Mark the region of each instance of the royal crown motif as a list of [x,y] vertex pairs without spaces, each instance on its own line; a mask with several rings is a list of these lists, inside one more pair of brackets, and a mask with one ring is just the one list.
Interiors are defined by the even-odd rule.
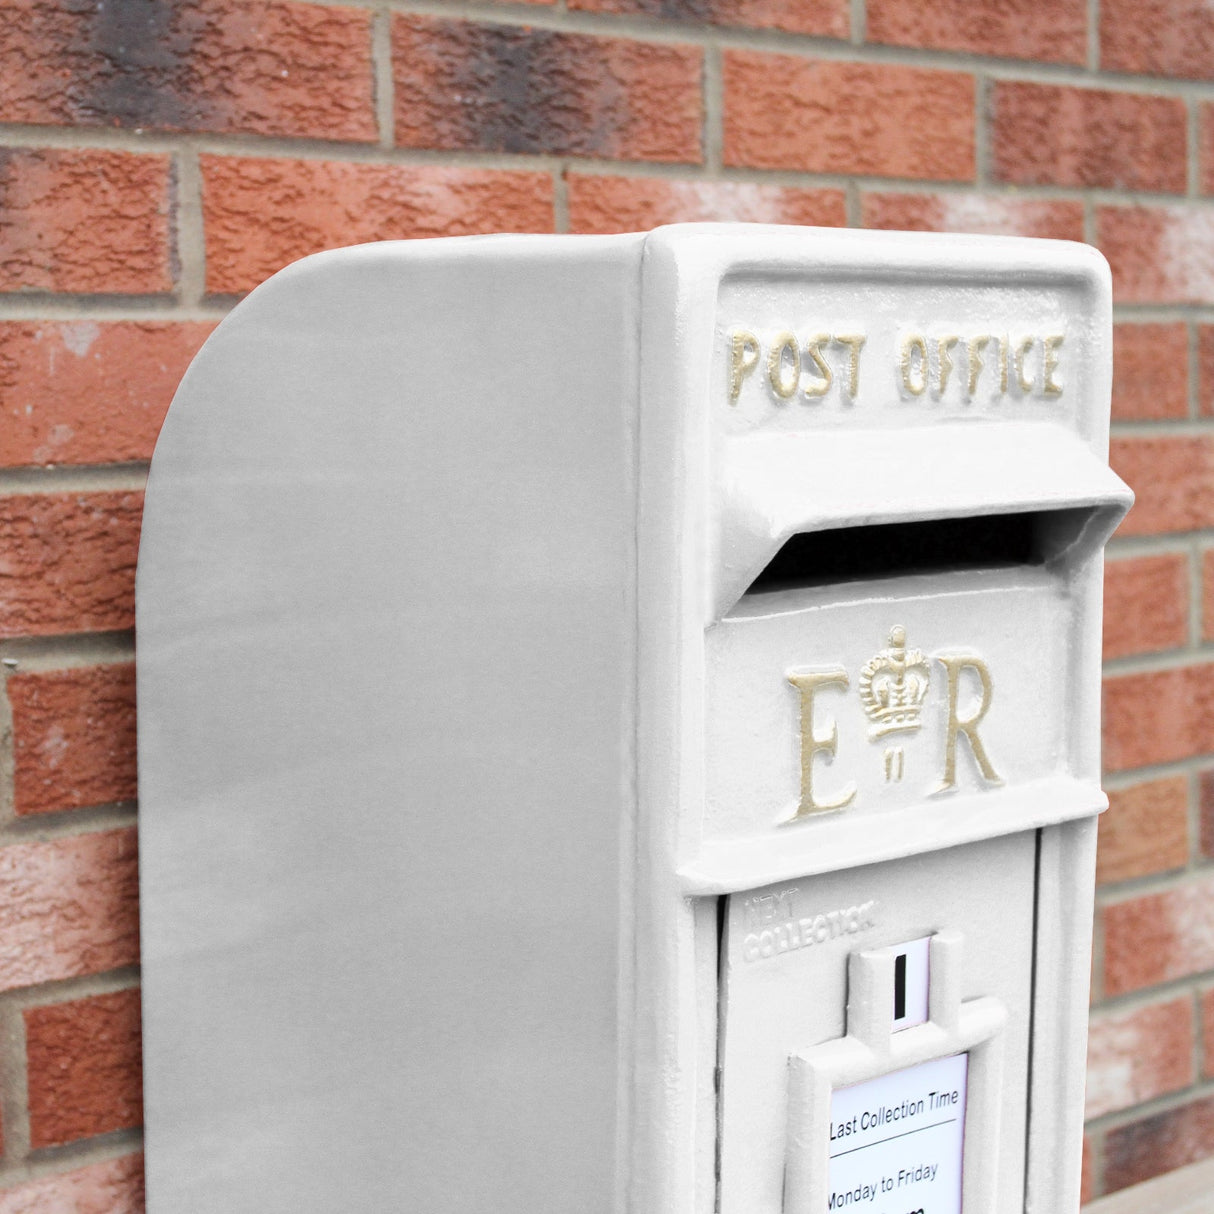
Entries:
[[869,737],[875,739],[894,732],[919,730],[921,723],[921,707],[928,691],[930,672],[928,662],[920,650],[906,648],[906,629],[898,624],[889,632],[889,647],[874,655],[861,669],[858,684],[859,694],[866,713],[871,722]]

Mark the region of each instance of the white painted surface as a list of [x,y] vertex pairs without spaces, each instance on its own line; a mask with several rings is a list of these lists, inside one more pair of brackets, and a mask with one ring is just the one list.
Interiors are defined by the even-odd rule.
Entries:
[[[1091,249],[1048,242],[766,228],[687,227],[622,238],[508,237],[371,246],[313,257],[275,277],[222,323],[183,381],[152,463],[139,576],[139,682],[148,1174],[150,1214],[364,1211],[709,1214],[716,1202],[717,898],[800,880],[846,909],[872,879],[889,914],[862,947],[959,932],[967,956],[928,1022],[894,1035],[900,1051],[934,1049],[962,993],[1004,1053],[977,1046],[983,1140],[965,1161],[998,1188],[996,1209],[1045,1208],[1077,1184],[1086,971],[1098,772],[1100,546],[1128,497],[1106,464],[1111,331],[1107,268]],[[1004,782],[978,779],[966,753],[956,791],[935,799],[920,779],[940,763],[941,669],[897,788],[887,788],[853,697],[818,704],[839,726],[839,754],[821,777],[857,785],[856,808],[782,826],[796,799],[797,718],[786,667],[841,665],[852,679],[897,623],[936,661],[963,646],[989,663],[997,693],[981,726]],[[1042,566],[798,592],[756,611],[743,592],[796,532],[897,520],[1065,508],[1082,526],[1055,529]],[[724,1089],[777,1100],[794,1050],[852,1040],[843,987],[850,944],[775,957],[774,1024],[789,1025],[795,990],[813,1032],[787,1041],[758,1019]],[[781,399],[755,370],[731,404],[728,343],[741,325],[769,348],[786,329],[798,339],[865,329],[857,392],[845,395],[847,345],[833,346],[830,393]],[[981,330],[1039,343],[1032,387],[1002,386],[996,363],[940,385],[939,341]],[[780,1209],[771,1160],[783,1158],[783,1122],[755,1138],[762,1179],[750,1185],[723,1159],[721,1214]],[[899,352],[909,333],[929,340],[924,394],[900,387]],[[726,1051],[739,1047],[746,984],[727,994]],[[1044,334],[1064,353],[1046,394]]]

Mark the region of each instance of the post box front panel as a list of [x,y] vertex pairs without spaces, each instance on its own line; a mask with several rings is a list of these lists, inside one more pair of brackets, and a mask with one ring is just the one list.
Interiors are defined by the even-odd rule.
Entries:
[[[996,1163],[999,1214],[1020,1208],[1023,1187],[1032,979],[1036,836],[1032,831],[891,862],[786,882],[729,896],[725,915],[721,997],[721,1214],[781,1214],[790,1145],[788,1132],[790,1059],[848,1035],[848,961],[858,951],[915,942],[945,930],[960,936],[960,998],[996,1000],[1007,1012],[996,1044],[1003,1067],[995,1096],[999,1113],[997,1134],[990,1137],[990,1126],[973,1128],[963,1148]],[[951,1157],[951,1141],[928,1128],[957,1116],[963,1097],[938,1116],[927,1117],[945,1089],[920,1083],[926,1073],[890,1061],[887,1072],[903,1078],[866,1088],[872,1108],[898,1110],[905,1099],[911,1135],[895,1140],[902,1127],[863,1136],[882,1147],[867,1153],[879,1201],[856,1209],[895,1210],[899,1170],[936,1166],[929,1189],[941,1204],[924,1208],[943,1211],[960,1160]],[[819,1171],[831,1152],[828,1129],[822,1141],[799,1145],[815,1153]],[[910,949],[912,969],[926,964],[926,955]],[[894,1185],[883,1194],[879,1181],[892,1169]],[[915,1116],[917,1100],[924,1100],[923,1116]],[[896,1090],[898,1101],[884,1099]]]
[[1061,583],[1043,569],[1023,568],[937,575],[807,591],[748,596],[735,613],[706,634],[706,837],[716,840],[807,831],[826,818],[899,812],[912,816],[920,805],[941,803],[960,794],[995,794],[1063,770],[1067,762],[1068,601]]

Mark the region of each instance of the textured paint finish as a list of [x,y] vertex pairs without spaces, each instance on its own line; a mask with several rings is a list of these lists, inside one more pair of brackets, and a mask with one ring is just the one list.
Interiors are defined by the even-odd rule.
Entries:
[[140,996],[137,988],[24,1010],[23,1016],[26,1039],[31,1147],[38,1149],[141,1125],[143,1117],[140,1047]]
[[653,178],[625,178],[595,175],[569,174],[567,179],[570,226],[576,233],[601,234],[644,230],[678,220],[777,223],[840,227],[846,224],[844,191],[831,189],[805,189],[738,182],[681,181]]
[[136,836],[133,828],[70,836],[43,842],[16,844],[0,849],[0,991],[137,964],[139,957]]
[[[207,290],[222,294],[243,293],[299,257],[357,241],[464,235],[501,231],[550,231],[554,222],[551,178],[545,174],[424,166],[344,164],[323,161],[262,159],[202,156],[203,214],[207,246]],[[262,222],[268,210],[274,222]]]
[[1187,123],[1186,103],[1180,98],[1137,95],[1125,92],[1000,81],[992,84],[993,166],[996,179],[1024,185],[1041,184],[1182,193],[1186,187],[1185,147]]
[[701,52],[695,48],[663,43],[643,43],[565,33],[400,15],[393,22],[396,140],[399,146],[455,150],[592,155],[621,159],[696,162],[701,160],[702,103],[700,93]]
[[0,549],[5,554],[0,569],[0,637],[46,635],[130,628],[134,622],[134,579],[143,497],[139,492],[106,491],[93,493],[12,495],[0,499]]
[[133,662],[10,675],[7,688],[12,711],[14,743],[14,808],[19,815],[53,812],[134,799],[136,795],[135,736],[135,672]]
[[849,33],[850,13],[847,0],[569,0],[569,9],[622,14],[633,14],[682,21],[704,22],[718,25],[772,28],[796,33],[843,38]]
[[88,464],[148,460],[172,395],[188,364],[214,326],[208,322],[78,321],[0,321],[0,466]]
[[0,148],[0,290],[66,291],[98,294],[166,292],[171,285],[169,243],[170,164],[168,156],[97,150]]
[[[946,180],[971,178],[974,171],[974,80],[966,74],[916,68],[807,60],[751,51],[731,50],[724,52],[724,160],[730,166],[884,175]],[[875,110],[886,115],[882,124],[872,121]]]
[[367,141],[376,138],[371,81],[370,14],[362,9],[267,0],[122,0],[116,3],[81,4],[70,0],[0,0],[0,110],[9,122],[239,132]]
[[1087,35],[1087,10],[1084,0],[866,0],[866,37],[874,42],[924,48],[971,52],[978,54],[1077,64],[1085,62]]

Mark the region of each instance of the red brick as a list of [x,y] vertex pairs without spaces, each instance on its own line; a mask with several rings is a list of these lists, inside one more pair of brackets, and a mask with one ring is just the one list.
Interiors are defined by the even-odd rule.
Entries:
[[984,195],[968,193],[922,194],[867,192],[862,195],[862,221],[864,227],[875,229],[1016,235],[1082,241],[1084,229],[1083,203],[1069,200],[1031,200],[1005,195]]
[[1187,641],[1189,585],[1187,553],[1169,553],[1160,555],[1109,560],[1105,568],[1104,654],[1105,659],[1181,646]]
[[1201,773],[1199,785],[1200,848],[1203,856],[1214,859],[1214,768]]
[[1208,416],[1214,414],[1214,325],[1198,325],[1198,390],[1201,412]]
[[[202,156],[203,210],[207,249],[207,288],[209,292],[233,294],[247,291],[291,261],[323,249],[376,240],[472,234],[492,231],[551,232],[554,224],[552,179],[549,175],[433,166],[397,166],[306,160],[254,159]],[[275,216],[273,224],[264,221],[267,214]]]
[[1113,996],[1195,974],[1214,967],[1214,877],[1207,876],[1161,892],[1107,905],[1103,910],[1105,946],[1105,994]]
[[1204,0],[1100,0],[1100,65],[1106,70],[1207,79],[1214,78],[1214,12]]
[[95,973],[135,964],[139,957],[138,890],[136,833],[134,827],[0,847],[0,991]]
[[595,156],[618,159],[698,162],[702,155],[701,51],[697,48],[515,27],[400,15],[393,22],[396,140],[403,147]]
[[1193,1010],[1191,997],[1187,994],[1170,1001],[1150,1004],[1127,1011],[1094,1013],[1089,1024],[1087,1071],[1086,1118],[1096,1118],[1184,1088],[1193,1081]]
[[1203,584],[1202,589],[1203,607],[1202,611],[1203,621],[1202,634],[1204,640],[1214,640],[1214,550],[1205,550],[1202,557],[1202,574]]
[[81,4],[73,0],[0,0],[0,112],[8,122],[226,132],[366,141],[376,139],[369,12],[355,8],[253,0],[163,0],[155,4]]
[[970,180],[974,174],[974,80],[967,74],[908,67],[814,60],[742,50],[724,52],[724,159],[728,165],[946,180]]
[[1109,260],[1113,275],[1115,302],[1172,303],[1214,302],[1214,208],[1175,206],[1145,207],[1097,207],[1098,245]]
[[214,326],[199,322],[75,321],[0,322],[0,466],[122,462],[148,460],[170,400],[188,364]]
[[1187,115],[1184,100],[1111,91],[1003,81],[994,84],[992,96],[992,144],[994,177],[1017,184],[1046,184],[1183,193],[1186,187]]
[[850,6],[847,0],[569,0],[569,9],[655,17],[720,25],[771,28],[804,34],[847,38],[850,26]]
[[867,41],[924,48],[971,52],[978,54],[1080,64],[1086,60],[1086,6],[1083,0],[914,0],[867,0]]
[[135,673],[133,663],[117,663],[108,665],[14,674],[6,682],[13,715],[14,779],[14,806],[19,815],[65,810],[134,799],[136,795],[136,768]]
[[132,1155],[89,1165],[77,1170],[53,1174],[0,1192],[0,1214],[145,1214],[145,1199],[142,1155]]
[[1105,678],[1103,734],[1105,767],[1109,772],[1182,759],[1214,751],[1214,663],[1114,676]]
[[1121,437],[1112,441],[1110,457],[1113,467],[1135,492],[1136,500],[1119,533],[1124,535],[1195,530],[1214,525],[1214,436],[1185,436],[1160,437]]
[[1188,413],[1188,330],[1183,322],[1169,323],[1121,323],[1114,326],[1114,370],[1112,414],[1114,420],[1158,420],[1187,417]]
[[0,637],[49,635],[132,628],[134,621],[134,579],[143,497],[141,492],[114,491],[67,494],[31,494],[0,497]]
[[1203,1047],[1202,1053],[1204,1061],[1203,1074],[1205,1078],[1214,1077],[1214,987],[1203,991],[1201,995],[1201,1027]]
[[1207,1097],[1109,1130],[1105,1142],[1104,1192],[1111,1193],[1205,1158],[1214,1154],[1214,1097]]
[[1184,867],[1188,860],[1188,789],[1185,777],[1175,776],[1141,783],[1128,788],[1109,792],[1110,807],[1099,819],[1099,838],[1097,864],[1097,884],[1104,885],[1150,874]]
[[1083,1140],[1081,1170],[1081,1193],[1080,1197],[1081,1205],[1085,1205],[1095,1196],[1094,1163],[1093,1159],[1094,1149],[1092,1137],[1085,1133]]
[[132,989],[24,1010],[31,1148],[40,1149],[119,1130],[137,1127],[142,1123],[142,1080],[140,992]]
[[846,226],[845,200],[842,190],[786,187],[753,183],[632,178],[570,174],[568,178],[568,200],[571,231],[589,233],[609,233],[646,230],[667,223],[697,221],[727,221],[834,226]]
[[166,292],[171,288],[168,217],[169,207],[169,160],[167,156],[96,150],[0,149],[0,291],[33,290],[101,294]]

